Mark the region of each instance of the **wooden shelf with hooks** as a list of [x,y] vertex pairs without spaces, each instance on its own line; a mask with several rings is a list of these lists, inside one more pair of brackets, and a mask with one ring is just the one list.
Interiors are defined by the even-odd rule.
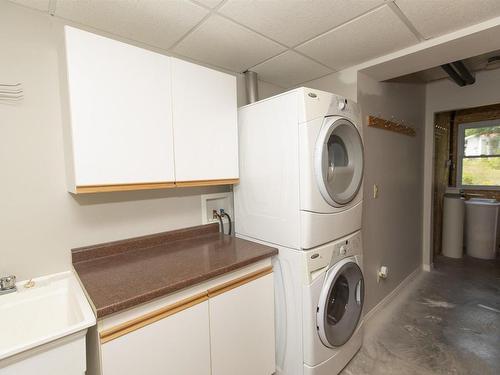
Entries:
[[368,116],[368,126],[391,131],[395,132],[414,137],[416,135],[416,131],[412,127],[396,122],[388,120],[373,116]]

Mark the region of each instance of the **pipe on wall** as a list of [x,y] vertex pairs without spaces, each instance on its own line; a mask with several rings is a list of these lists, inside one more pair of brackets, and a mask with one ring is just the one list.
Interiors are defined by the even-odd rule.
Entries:
[[248,105],[249,104],[258,101],[258,80],[257,73],[252,71],[244,71],[247,100]]
[[462,78],[455,70],[450,64],[445,64],[440,66],[442,67],[442,68],[449,76],[458,86],[462,87],[466,85],[466,83]]
[[457,71],[460,75],[463,80],[465,81],[466,85],[469,85],[475,83],[475,79],[474,77],[469,70],[462,61],[457,61],[452,63],[453,66]]

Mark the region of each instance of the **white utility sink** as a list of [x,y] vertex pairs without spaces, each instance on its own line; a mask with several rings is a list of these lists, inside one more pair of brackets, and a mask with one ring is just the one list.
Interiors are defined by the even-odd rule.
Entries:
[[87,329],[96,323],[94,314],[73,272],[71,271],[34,279],[34,286],[30,288],[25,288],[26,281],[16,283],[18,291],[10,294],[0,295],[0,375],[21,374],[25,375],[38,374],[66,374],[85,374],[85,334]]
[[466,221],[465,225],[466,231],[466,250],[468,255],[476,258],[485,259],[494,259],[497,254],[498,244],[500,232],[500,222],[499,218],[500,212],[500,203],[494,199],[477,198],[473,198],[465,202],[466,210]]

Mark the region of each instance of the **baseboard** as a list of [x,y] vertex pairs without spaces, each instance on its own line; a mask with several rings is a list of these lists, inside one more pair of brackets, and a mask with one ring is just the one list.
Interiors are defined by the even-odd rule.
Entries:
[[429,264],[423,264],[422,267],[423,271],[430,272],[434,267],[433,263]]
[[420,266],[410,274],[393,290],[385,297],[364,316],[364,324],[368,323],[370,319],[371,319],[380,311],[385,307],[407,286],[422,272],[422,268]]

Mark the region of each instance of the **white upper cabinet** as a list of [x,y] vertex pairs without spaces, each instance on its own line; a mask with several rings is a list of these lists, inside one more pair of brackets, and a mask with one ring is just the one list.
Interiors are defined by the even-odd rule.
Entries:
[[172,57],[172,78],[173,120],[175,148],[176,181],[181,182],[195,181],[216,182],[216,180],[229,180],[238,178],[238,145],[236,79],[234,76],[180,60]]
[[102,186],[166,183],[173,183],[175,179],[173,147],[171,81],[171,61],[169,57],[74,28],[65,26],[65,45],[66,71],[69,108],[68,119],[70,125],[66,135],[69,190],[75,192],[95,185]]
[[176,59],[71,27],[65,25],[65,45],[62,63],[62,81],[63,115],[65,119],[65,143],[68,190],[75,193],[162,188],[181,186],[218,185],[236,183],[238,178],[238,147],[236,81],[234,76]]

